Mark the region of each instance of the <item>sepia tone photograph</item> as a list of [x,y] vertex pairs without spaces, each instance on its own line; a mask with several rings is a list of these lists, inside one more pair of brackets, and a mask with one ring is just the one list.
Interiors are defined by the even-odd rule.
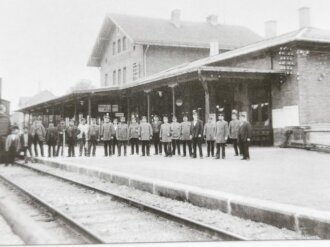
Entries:
[[244,246],[278,244],[290,246],[329,244],[330,232],[330,1],[325,0],[35,0],[0,0],[0,246],[55,245],[119,244],[123,246],[214,246],[229,244]]

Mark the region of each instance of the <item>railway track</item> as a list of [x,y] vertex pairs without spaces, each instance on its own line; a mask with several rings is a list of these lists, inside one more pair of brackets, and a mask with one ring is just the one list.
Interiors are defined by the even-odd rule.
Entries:
[[[139,201],[100,189],[73,179],[66,178],[40,170],[34,167],[27,166],[17,163],[20,167],[20,173],[15,172],[15,176],[1,176],[1,178],[29,197],[46,207],[55,215],[57,215],[67,222],[71,227],[94,243],[134,242],[191,241],[245,240],[246,238],[219,228],[213,227],[166,210],[149,205]],[[60,198],[47,195],[47,191],[53,194],[60,194]],[[35,181],[32,183],[28,181]]]

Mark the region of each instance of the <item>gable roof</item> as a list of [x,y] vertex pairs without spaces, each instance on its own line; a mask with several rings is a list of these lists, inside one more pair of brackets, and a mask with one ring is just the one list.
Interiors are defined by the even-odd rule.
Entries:
[[20,98],[23,99],[23,103],[21,100],[20,103],[19,107],[25,107],[38,104],[39,103],[56,98],[56,97],[53,93],[48,90],[44,90],[31,97],[24,97]]
[[91,66],[99,66],[99,61],[102,56],[105,49],[108,44],[112,29],[114,25],[121,29],[134,43],[139,44],[166,46],[202,48],[209,49],[211,41],[218,41],[219,45],[219,49],[229,50],[244,46],[248,44],[256,42],[262,39],[261,37],[249,29],[242,26],[218,24],[214,25],[204,22],[181,21],[180,27],[176,27],[169,19],[164,19],[116,14],[108,14],[105,19],[89,60],[88,65]]

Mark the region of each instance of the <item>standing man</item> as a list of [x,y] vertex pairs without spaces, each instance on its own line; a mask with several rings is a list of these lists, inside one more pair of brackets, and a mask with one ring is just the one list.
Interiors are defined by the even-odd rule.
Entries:
[[23,129],[23,133],[20,136],[20,145],[24,153],[24,162],[27,163],[27,150],[29,153],[31,158],[32,156],[32,152],[31,147],[33,142],[33,138],[31,134],[29,133],[28,129],[29,128],[25,126]]
[[183,157],[186,157],[186,146],[188,145],[189,156],[191,157],[192,155],[191,137],[191,122],[188,121],[188,117],[186,116],[183,117],[183,121],[181,124],[181,138],[183,145]]
[[168,118],[169,117],[165,116],[163,118],[163,124],[161,125],[160,132],[159,131],[160,138],[164,146],[165,157],[170,157],[172,156],[171,147],[171,126],[168,122]]
[[11,134],[8,135],[6,139],[5,149],[6,153],[6,164],[4,165],[8,166],[10,164],[14,165],[15,159],[17,156],[20,149],[20,140],[18,134],[18,130],[19,130],[17,126],[13,126],[11,129]]
[[38,150],[37,145],[39,145],[41,153],[41,156],[44,157],[44,155],[43,142],[45,141],[45,137],[46,133],[44,126],[42,124],[41,117],[37,117],[39,118],[35,121],[34,122],[31,129],[31,133],[33,137],[33,140],[35,152],[35,156],[38,157]]
[[155,150],[155,155],[162,154],[162,144],[160,140],[160,130],[162,123],[159,119],[157,115],[155,115],[152,124],[153,135],[153,139]]
[[[100,129],[98,125],[96,123],[96,118],[94,118],[92,119],[92,123],[89,127],[87,136],[88,146],[88,156],[90,156],[92,150],[92,156],[95,157],[96,153],[96,146],[99,139],[100,133]],[[92,148],[93,146],[93,150]]]
[[115,130],[113,125],[110,121],[110,118],[107,116],[105,116],[103,126],[102,124],[101,131],[101,138],[103,139],[104,145],[104,155],[106,158],[109,154],[110,157],[112,154],[112,145],[113,137],[115,134]]
[[62,147],[61,152],[61,156],[63,156],[64,152],[64,144],[65,146],[64,140],[65,128],[66,130],[65,122],[62,118],[61,120],[57,127],[58,133],[58,140],[57,147],[56,156],[59,156],[59,152],[61,147]]
[[242,121],[239,128],[238,133],[238,139],[240,146],[241,144],[243,156],[242,160],[248,160],[250,159],[249,150],[249,144],[251,140],[252,134],[252,128],[250,124],[247,120],[247,116],[246,113],[241,113],[240,120]]
[[134,155],[134,148],[135,146],[137,156],[139,153],[139,143],[140,129],[140,125],[136,122],[136,118],[134,117],[132,117],[131,122],[129,126],[129,136],[131,148],[131,155]]
[[115,155],[115,149],[117,145],[117,139],[116,135],[118,124],[118,120],[116,117],[113,121],[114,135],[113,134],[112,147],[112,154]]
[[211,154],[213,158],[214,156],[214,148],[215,138],[216,126],[214,122],[212,117],[210,116],[208,120],[208,123],[205,124],[204,129],[204,138],[206,139],[207,145],[207,157],[210,157]]
[[55,128],[53,122],[50,122],[46,132],[46,142],[48,146],[48,157],[52,157],[51,156],[55,157],[56,155],[56,146],[58,139],[58,132],[56,126]]
[[222,150],[222,159],[225,159],[225,148],[229,133],[228,127],[228,123],[224,120],[224,117],[223,112],[220,112],[218,117],[219,121],[216,124],[216,130],[215,135],[217,151],[216,155],[216,159],[220,159],[220,146]]
[[124,156],[128,155],[127,154],[127,149],[128,135],[128,126],[125,122],[125,117],[121,117],[120,119],[120,123],[118,124],[116,132],[116,136],[118,144],[118,154],[119,158],[121,155],[121,148],[123,145],[124,149]]
[[198,146],[200,158],[202,159],[203,157],[202,148],[202,144],[203,138],[202,140],[203,130],[203,123],[202,121],[198,119],[198,114],[199,113],[195,112],[193,114],[193,120],[191,126],[191,137],[193,144],[193,154],[192,158],[196,158],[197,156],[197,146]]
[[83,117],[80,121],[80,124],[78,125],[78,129],[80,132],[77,137],[79,145],[79,156],[82,156],[84,150],[84,155],[87,156],[86,140],[88,132],[89,125],[87,124],[85,119]]
[[178,149],[178,153],[179,157],[181,155],[180,144],[181,126],[181,124],[177,122],[177,120],[176,116],[173,116],[172,120],[171,127],[172,144],[173,150],[172,154],[175,155],[176,153],[176,148]]
[[142,156],[145,156],[146,152],[148,157],[149,155],[150,157],[150,141],[152,138],[153,134],[152,130],[152,126],[147,122],[147,118],[144,116],[143,115],[141,122],[139,130],[139,136],[142,143]]
[[74,121],[72,118],[69,122],[69,126],[67,127],[65,131],[65,135],[68,146],[68,157],[75,157],[75,147],[77,139],[77,136],[80,132],[76,126],[74,125]]
[[234,110],[232,112],[232,119],[229,124],[229,138],[232,140],[235,153],[235,156],[237,156],[239,155],[238,150],[238,132],[240,124],[240,122],[237,117],[237,112],[238,111]]

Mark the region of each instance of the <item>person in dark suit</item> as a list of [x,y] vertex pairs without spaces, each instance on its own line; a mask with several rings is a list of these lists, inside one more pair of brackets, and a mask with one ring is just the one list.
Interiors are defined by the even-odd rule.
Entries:
[[6,166],[10,164],[14,165],[15,159],[18,155],[18,151],[20,150],[20,140],[18,134],[18,128],[17,126],[13,126],[11,129],[11,134],[7,136],[6,141],[5,147],[6,155]]
[[48,157],[52,157],[51,156],[55,157],[56,155],[56,145],[58,141],[58,131],[56,127],[54,127],[54,123],[50,122],[46,132],[46,142],[48,146]]
[[37,120],[33,122],[33,124],[31,128],[31,133],[34,139],[33,141],[34,145],[35,152],[35,156],[38,157],[38,150],[37,145],[39,145],[41,153],[41,156],[44,157],[44,153],[43,144],[45,140],[46,131],[42,123],[42,118],[40,117],[39,116]]
[[64,120],[63,118],[57,126],[58,136],[58,140],[57,147],[56,156],[59,156],[60,153],[59,153],[61,149],[61,156],[65,155],[64,154],[64,147],[65,143],[64,143],[66,138],[64,138],[65,134],[66,125]]
[[81,132],[80,131],[74,124],[74,119],[70,120],[69,125],[65,130],[65,136],[68,146],[68,157],[75,157],[75,147],[77,139],[77,135]]
[[27,152],[29,152],[31,158],[32,156],[32,152],[31,148],[33,143],[33,137],[29,132],[28,127],[24,127],[23,129],[23,133],[20,136],[20,142],[21,150],[23,151],[24,155],[24,162],[27,163]]
[[203,138],[202,140],[203,132],[203,123],[202,121],[198,119],[198,114],[199,113],[195,112],[193,114],[193,120],[191,126],[191,137],[193,144],[193,153],[192,157],[195,158],[197,157],[197,153],[196,152],[197,146],[198,146],[200,158],[203,158],[202,145]]
[[241,123],[238,132],[238,140],[242,148],[243,157],[242,160],[248,160],[250,159],[249,150],[249,144],[251,140],[252,134],[252,128],[250,124],[247,120],[247,118],[246,113],[242,113],[240,116]]

